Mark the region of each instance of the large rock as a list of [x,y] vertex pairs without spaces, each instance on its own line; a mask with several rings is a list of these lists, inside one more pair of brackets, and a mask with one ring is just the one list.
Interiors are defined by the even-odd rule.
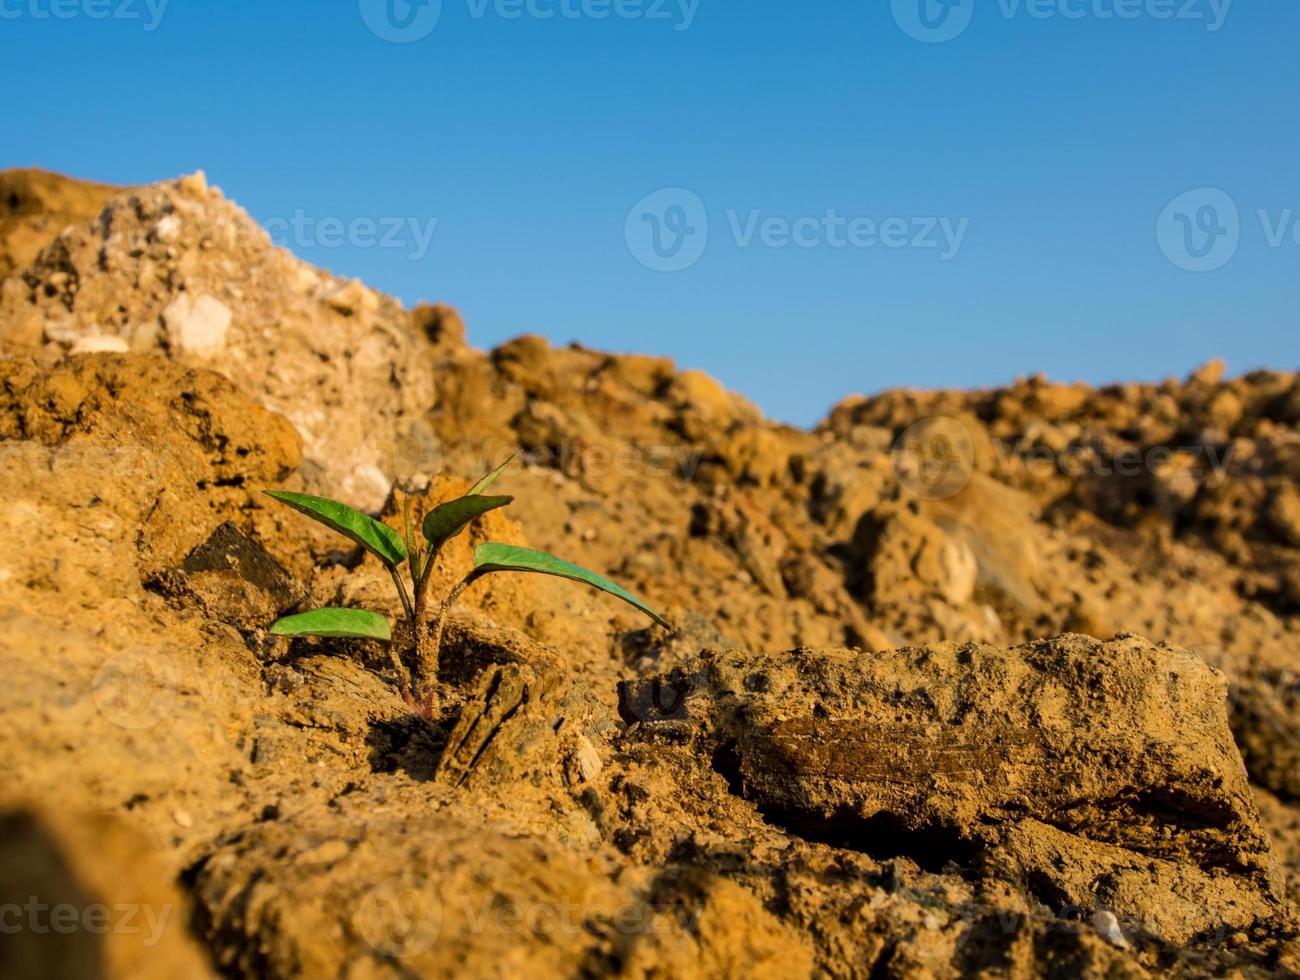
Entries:
[[809,976],[812,958],[807,943],[771,916],[751,894],[718,876],[683,868],[660,873],[628,866],[608,850],[586,851],[470,814],[406,786],[363,801],[343,796],[331,807],[306,809],[288,821],[266,823],[215,851],[195,872],[203,931],[222,970],[239,975],[274,977],[357,976],[552,976],[693,977],[744,976],[779,978]]
[[[710,652],[660,682],[676,693],[662,723],[698,726],[722,770],[740,793],[793,833],[840,846],[907,854],[933,870],[961,868],[1018,885],[1057,913],[1069,908],[1107,911],[1178,943],[1209,932],[1247,928],[1283,914],[1281,877],[1227,723],[1225,679],[1194,656],[1130,636],[1108,643],[1069,636],[1002,651],[975,645],[946,645],[869,654],[839,650],[801,651],[782,657]],[[654,704],[636,720],[659,721]]]

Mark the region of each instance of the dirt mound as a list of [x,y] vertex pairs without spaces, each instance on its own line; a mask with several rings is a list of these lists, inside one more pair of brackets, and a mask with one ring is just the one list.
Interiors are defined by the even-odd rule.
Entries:
[[[221,975],[387,976],[499,970],[633,976],[1270,975],[1300,969],[1293,901],[1300,896],[1300,670],[1297,375],[1262,372],[1230,380],[1214,365],[1183,381],[1093,389],[1028,379],[992,392],[893,393],[845,401],[812,433],[772,424],[744,399],[664,358],[609,354],[524,336],[487,353],[468,347],[460,318],[445,305],[412,311],[279,252],[243,212],[197,177],[114,195],[92,221],[48,230],[41,252],[0,287],[0,448],[6,553],[0,558],[1,818],[27,846],[0,854],[0,915],[36,894],[83,915],[102,904],[171,909],[152,969],[193,974],[195,955]],[[450,497],[511,451],[522,458],[501,484],[518,499],[449,546],[434,591],[450,586],[486,538],[546,548],[619,580],[668,615],[669,635],[608,597],[552,578],[494,576],[468,593],[447,632],[438,715],[426,722],[403,702],[381,644],[275,639],[266,630],[276,616],[315,605],[362,605],[397,617],[389,578],[377,561],[259,493],[268,486],[344,495],[400,526],[395,480]],[[26,975],[132,974],[142,935],[82,926],[63,944],[31,929],[5,951]],[[119,843],[97,851],[74,826]]]
[[415,340],[401,306],[354,281],[342,280],[313,268],[272,245],[269,235],[198,173],[175,182],[127,192],[110,199],[96,220],[63,229],[31,266],[4,282],[0,311],[5,349],[38,353],[48,362],[70,353],[101,351],[163,352],[183,363],[218,370],[290,420],[303,436],[306,457],[329,493],[373,510],[381,507],[393,480],[391,460],[405,430],[399,420],[405,413],[421,413],[432,400],[432,378],[426,344]]

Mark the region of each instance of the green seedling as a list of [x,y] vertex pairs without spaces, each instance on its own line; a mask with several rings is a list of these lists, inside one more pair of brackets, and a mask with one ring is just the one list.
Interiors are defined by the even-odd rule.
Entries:
[[[363,609],[323,608],[279,619],[269,630],[274,635],[292,637],[342,637],[386,641],[403,697],[427,716],[433,713],[441,645],[449,611],[466,590],[483,576],[498,572],[526,572],[556,576],[587,584],[625,601],[665,628],[669,626],[660,615],[624,589],[600,575],[541,551],[500,543],[484,543],[475,548],[473,569],[443,598],[431,620],[428,595],[430,577],[444,546],[486,513],[512,504],[514,497],[484,494],[513,461],[512,457],[478,481],[466,495],[438,505],[419,522],[421,540],[415,535],[408,496],[404,503],[405,535],[363,513],[331,499],[282,491],[265,491],[268,495],[345,536],[377,557],[389,572],[410,627],[411,649],[405,652],[415,659],[414,681],[402,653],[393,648],[391,624],[383,615]],[[405,565],[410,589],[401,572]]]

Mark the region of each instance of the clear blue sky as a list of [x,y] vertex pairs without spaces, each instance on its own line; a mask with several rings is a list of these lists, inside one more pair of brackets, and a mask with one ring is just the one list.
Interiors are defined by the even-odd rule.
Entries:
[[[1258,0],[441,0],[441,11],[383,0],[0,0],[0,83],[9,97],[0,165],[37,165],[104,181],[147,182],[200,168],[306,259],[414,301],[450,301],[464,312],[473,342],[488,347],[523,331],[614,350],[668,354],[748,395],[776,418],[810,425],[842,396],[896,386],[984,386],[1036,371],[1095,382],[1182,374],[1214,354],[1236,369],[1300,367],[1300,4]],[[365,220],[402,219],[399,248],[378,248]],[[1169,203],[1189,190],[1215,187],[1239,213],[1235,226],[1220,196]],[[301,223],[337,218],[348,244]],[[925,219],[945,218],[958,246]]]

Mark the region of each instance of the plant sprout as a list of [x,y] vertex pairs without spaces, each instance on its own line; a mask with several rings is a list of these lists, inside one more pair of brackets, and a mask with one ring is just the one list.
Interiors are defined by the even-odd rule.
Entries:
[[[411,631],[415,667],[415,684],[402,656],[393,648],[391,627],[387,618],[370,610],[347,608],[323,608],[281,618],[271,626],[271,635],[294,637],[338,637],[386,641],[403,698],[430,717],[435,696],[441,644],[450,609],[469,587],[485,575],[502,571],[527,572],[557,576],[593,586],[634,606],[661,626],[670,628],[662,617],[630,593],[604,577],[541,551],[492,541],[475,547],[473,569],[444,596],[430,625],[428,589],[431,573],[444,546],[486,513],[512,504],[512,496],[488,496],[484,494],[513,461],[512,457],[478,481],[464,496],[442,503],[427,514],[419,525],[423,541],[417,540],[411,520],[409,495],[404,501],[404,536],[385,524],[340,502],[320,497],[283,491],[264,491],[268,495],[345,536],[375,555],[389,571]],[[409,576],[410,590],[401,573],[404,564]]]

